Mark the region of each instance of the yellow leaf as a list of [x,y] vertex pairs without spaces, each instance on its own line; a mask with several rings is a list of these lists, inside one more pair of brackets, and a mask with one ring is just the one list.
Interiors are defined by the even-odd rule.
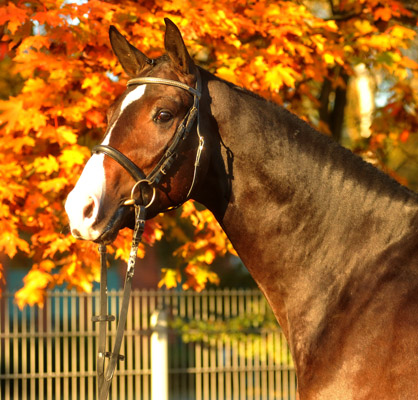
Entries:
[[62,145],[66,143],[73,144],[77,143],[77,136],[74,132],[73,129],[67,126],[61,126],[56,129],[56,131],[58,138],[58,143]]
[[390,33],[392,37],[399,39],[407,40],[411,40],[415,38],[416,34],[416,32],[412,29],[407,28],[403,26],[397,25],[396,25],[391,29]]
[[33,165],[37,172],[38,173],[44,173],[48,176],[59,170],[59,165],[56,159],[56,158],[51,155],[47,156],[49,157],[39,157],[34,161]]
[[185,290],[192,288],[199,292],[203,290],[208,282],[215,284],[219,284],[219,279],[218,275],[214,272],[210,271],[208,267],[196,264],[188,264],[185,271],[188,275],[188,280],[181,286]]
[[38,269],[35,265],[30,272],[25,276],[23,280],[25,284],[23,288],[18,291],[15,295],[15,299],[17,303],[18,307],[22,309],[26,305],[32,305],[36,304],[41,307],[43,307],[47,287],[53,280],[53,278],[49,272]]
[[214,260],[216,256],[215,252],[212,250],[207,250],[205,253],[204,260],[207,264],[211,264]]
[[42,90],[45,90],[45,81],[40,78],[36,77],[37,78],[31,78],[26,81],[24,86],[22,90],[23,93],[27,93],[32,94],[42,92]]
[[176,285],[181,281],[181,277],[178,271],[170,268],[162,268],[161,271],[162,273],[162,277],[158,284],[159,289],[160,288],[165,285],[167,289],[170,289],[178,286]]
[[236,84],[237,83],[236,74],[234,71],[226,67],[221,67],[217,69],[217,74],[219,77],[228,81]]
[[367,45],[366,46],[370,47],[383,51],[389,50],[391,47],[391,43],[388,36],[383,34],[381,35],[374,35],[367,39],[361,40],[358,41]]
[[358,35],[364,35],[370,33],[374,31],[374,29],[370,23],[369,21],[363,19],[361,20],[357,20],[354,22],[354,26]]
[[61,190],[66,186],[68,182],[67,178],[63,177],[59,177],[52,179],[43,181],[39,183],[38,188],[43,192],[41,193],[46,193],[52,191],[53,191],[57,192]]
[[55,235],[55,240],[50,243],[48,247],[44,252],[43,256],[46,257],[53,257],[55,256],[57,252],[62,253],[63,253],[70,250],[70,246],[74,243],[75,239],[70,235],[69,235],[65,237],[56,237]]
[[62,152],[62,153],[58,158],[60,163],[62,164],[63,168],[67,168],[70,169],[77,165],[82,165],[85,163],[86,157],[85,151],[81,151],[81,148],[78,146],[70,146],[72,147],[65,148]]
[[335,59],[333,55],[329,53],[325,53],[327,54],[324,54],[324,60],[326,64],[333,65],[335,63]]
[[266,73],[265,78],[266,82],[268,82],[272,90],[279,90],[284,83],[289,87],[294,87],[295,80],[294,76],[295,72],[292,68],[280,65],[278,65],[273,67]]

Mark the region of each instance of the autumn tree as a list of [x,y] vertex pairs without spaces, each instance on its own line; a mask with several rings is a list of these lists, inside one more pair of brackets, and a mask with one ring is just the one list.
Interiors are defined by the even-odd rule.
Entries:
[[[198,64],[221,77],[255,92],[286,107],[338,141],[342,136],[347,98],[347,85],[357,65],[362,64],[373,74],[380,73],[388,83],[389,96],[385,104],[376,111],[366,149],[378,155],[388,141],[406,143],[417,130],[417,96],[418,64],[406,54],[416,37],[417,10],[407,2],[392,0],[269,1],[229,0],[111,1],[70,2],[61,0],[37,1],[6,1],[0,9],[1,102],[0,171],[0,251],[11,260],[19,251],[32,260],[33,265],[17,295],[18,305],[42,303],[46,289],[64,283],[85,291],[91,290],[92,282],[98,279],[98,264],[95,244],[77,241],[70,236],[66,227],[68,223],[63,207],[66,196],[75,184],[90,153],[89,148],[103,136],[106,128],[106,109],[124,89],[127,79],[110,48],[107,30],[112,23],[144,52],[153,57],[160,55],[163,45],[164,17],[169,17],[179,26],[192,56]],[[144,243],[150,246],[164,234],[171,235],[183,243],[174,254],[183,261],[183,269],[163,268],[161,284],[173,287],[182,282],[184,288],[202,289],[208,281],[217,282],[217,276],[209,268],[215,257],[234,251],[210,212],[189,201],[179,210],[147,222]],[[131,232],[123,229],[111,249],[116,258],[127,259]],[[0,266],[0,281],[4,281],[4,273]]]

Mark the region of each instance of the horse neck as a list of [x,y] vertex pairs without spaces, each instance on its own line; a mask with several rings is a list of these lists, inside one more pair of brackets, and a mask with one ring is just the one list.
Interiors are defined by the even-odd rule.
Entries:
[[[219,147],[224,163],[219,167],[219,155],[214,156],[212,171],[217,180],[223,175],[223,181],[216,187],[209,180],[206,192],[218,193],[217,201],[211,200],[207,205],[214,213],[246,266],[267,298],[293,349],[294,356],[299,352],[298,346],[309,346],[312,335],[329,315],[340,311],[328,304],[350,291],[356,277],[385,254],[389,247],[400,243],[411,232],[412,226],[416,232],[417,200],[415,195],[351,153],[315,131],[302,121],[285,110],[218,80],[213,80],[208,83],[211,100],[211,112],[223,144]],[[380,274],[385,274],[386,262],[373,270],[373,279]],[[229,202],[225,205],[224,197],[230,184]]]

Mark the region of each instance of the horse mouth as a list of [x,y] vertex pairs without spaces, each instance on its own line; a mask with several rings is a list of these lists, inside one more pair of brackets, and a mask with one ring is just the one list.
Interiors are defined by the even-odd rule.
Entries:
[[133,207],[121,205],[115,212],[112,217],[108,221],[99,237],[94,240],[94,242],[101,244],[107,245],[112,243],[116,238],[120,230],[126,227],[133,227],[132,221],[133,219]]

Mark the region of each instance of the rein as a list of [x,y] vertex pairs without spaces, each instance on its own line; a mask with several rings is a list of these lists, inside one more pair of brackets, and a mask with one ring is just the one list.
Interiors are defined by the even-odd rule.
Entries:
[[[106,245],[100,243],[99,248],[101,269],[100,288],[100,314],[92,317],[92,322],[99,322],[99,327],[97,361],[97,384],[98,400],[107,400],[112,379],[116,369],[117,361],[125,359],[120,353],[128,310],[137,251],[145,228],[146,210],[155,200],[156,192],[156,187],[178,156],[178,146],[188,135],[197,119],[197,132],[199,143],[196,153],[193,178],[186,198],[188,199],[196,182],[197,170],[204,144],[204,140],[200,133],[199,124],[199,102],[201,94],[201,79],[197,70],[196,89],[180,82],[159,78],[147,77],[135,78],[128,81],[127,86],[146,84],[159,84],[173,86],[183,89],[192,94],[194,99],[193,104],[179,125],[169,146],[160,160],[150,173],[146,176],[140,168],[120,151],[108,145],[100,145],[93,147],[92,153],[103,153],[118,162],[136,181],[131,190],[131,198],[123,202],[123,205],[129,206],[133,205],[135,209],[135,224],[125,280],[122,303],[114,344],[112,352],[106,352],[106,334],[108,322],[116,320],[114,316],[108,315]],[[152,188],[152,196],[147,204],[142,204],[143,197],[140,189],[143,183]],[[105,368],[105,358],[110,358],[106,370]],[[138,188],[140,195],[135,195]]]

